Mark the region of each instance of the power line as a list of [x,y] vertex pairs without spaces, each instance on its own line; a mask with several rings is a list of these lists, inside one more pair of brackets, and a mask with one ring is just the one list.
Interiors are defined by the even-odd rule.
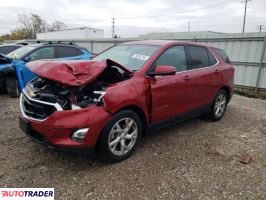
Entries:
[[116,18],[123,19],[130,19],[147,18],[159,17],[173,15],[177,14],[181,14],[195,11],[205,9],[219,6],[225,4],[232,2],[233,1],[225,1],[227,2],[222,2],[215,4],[209,5],[207,6],[194,9],[185,10],[181,11],[176,11],[168,13],[156,15],[145,16],[141,16],[125,17],[118,17]]
[[254,6],[252,0],[251,2],[251,8],[257,21],[263,22],[262,21],[259,17],[258,19]]

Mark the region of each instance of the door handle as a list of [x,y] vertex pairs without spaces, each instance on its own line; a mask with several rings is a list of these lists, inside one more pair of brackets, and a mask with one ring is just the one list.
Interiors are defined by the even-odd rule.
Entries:
[[183,80],[187,80],[186,81],[191,79],[191,77],[187,76],[186,75],[183,79]]
[[220,72],[217,68],[215,71],[215,73],[219,73]]

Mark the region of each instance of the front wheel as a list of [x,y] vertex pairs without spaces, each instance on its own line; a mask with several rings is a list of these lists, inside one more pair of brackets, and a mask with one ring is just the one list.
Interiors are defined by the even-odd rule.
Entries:
[[210,117],[213,121],[217,121],[221,119],[223,116],[226,110],[228,101],[228,97],[226,91],[223,89],[216,94],[216,95],[212,105],[210,113]]
[[136,148],[142,133],[142,123],[138,115],[134,112],[130,110],[123,110],[125,111],[118,112],[113,118],[107,125],[104,129],[100,138],[99,144],[98,148],[100,156],[103,161],[112,163],[121,161],[127,159],[133,153]]
[[19,87],[17,78],[14,76],[8,76],[6,80],[6,84],[7,90],[8,93],[11,98],[15,98],[18,97],[20,92],[19,91]]

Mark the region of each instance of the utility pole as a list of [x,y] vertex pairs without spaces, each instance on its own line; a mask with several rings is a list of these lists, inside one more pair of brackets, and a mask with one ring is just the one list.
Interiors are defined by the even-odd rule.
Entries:
[[188,20],[188,31],[190,34],[190,22]]
[[245,8],[244,15],[243,26],[242,33],[246,32],[245,31],[246,15],[247,5],[248,1],[251,1],[249,0],[244,0],[240,2],[245,2]]
[[257,27],[260,33],[261,32],[264,30],[264,25],[261,25],[257,26]]
[[112,18],[112,38],[114,38],[115,32],[115,18]]

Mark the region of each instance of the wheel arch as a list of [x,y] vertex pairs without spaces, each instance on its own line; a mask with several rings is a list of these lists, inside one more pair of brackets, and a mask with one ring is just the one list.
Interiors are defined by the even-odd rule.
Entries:
[[140,118],[142,122],[143,128],[143,133],[144,135],[146,131],[148,126],[148,120],[145,113],[142,108],[136,105],[128,105],[126,106],[125,106],[119,109],[115,114],[121,111],[126,110],[130,110],[136,113]]
[[231,94],[230,90],[228,86],[225,85],[219,89],[219,91],[223,89],[224,90],[226,91],[227,97],[227,102],[229,102]]

